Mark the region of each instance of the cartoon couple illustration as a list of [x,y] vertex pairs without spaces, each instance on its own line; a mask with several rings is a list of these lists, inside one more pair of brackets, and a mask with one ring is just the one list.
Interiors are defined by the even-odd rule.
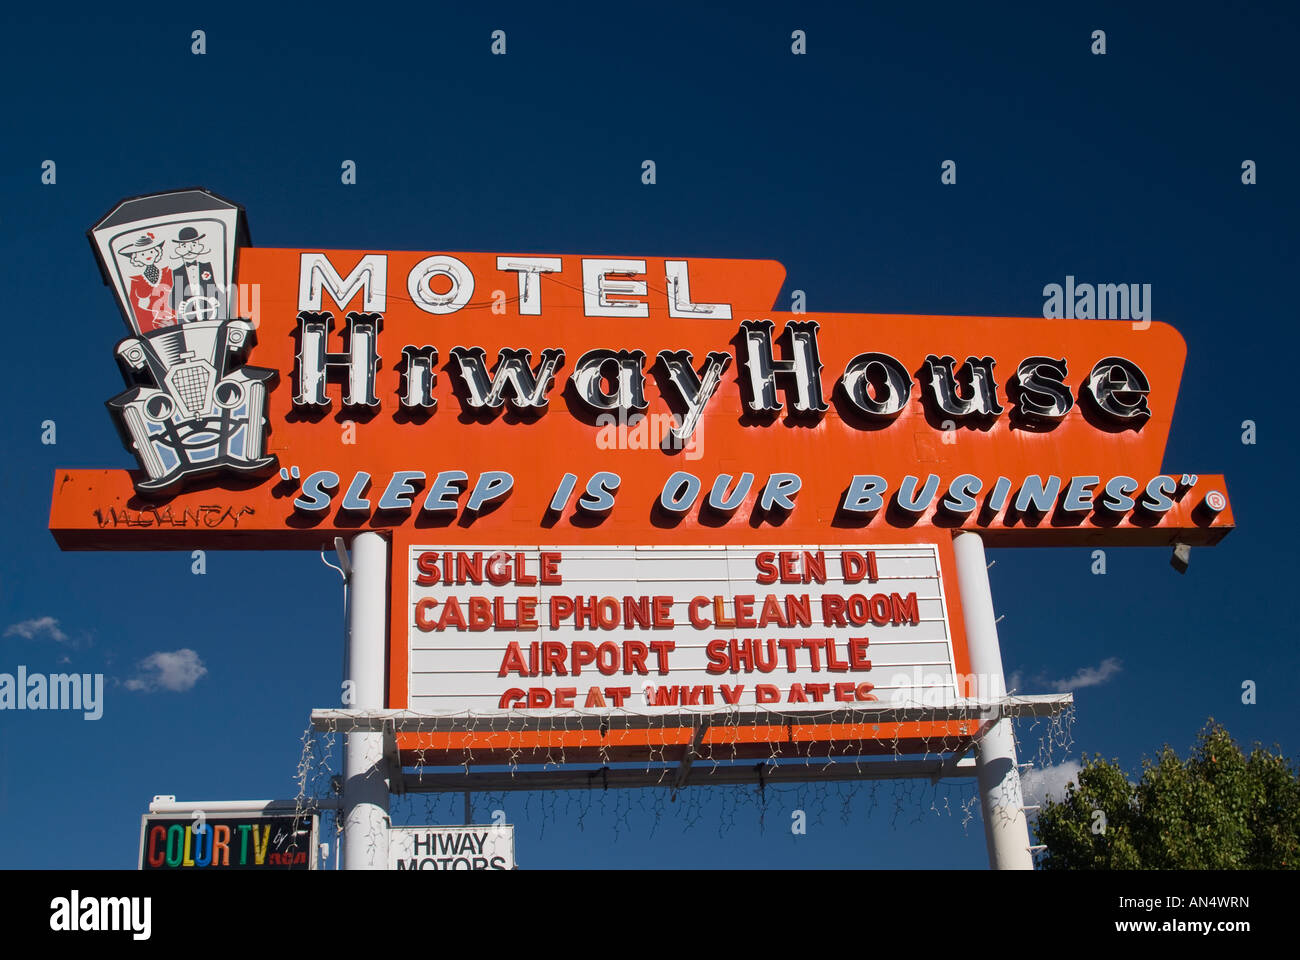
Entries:
[[225,318],[225,296],[210,262],[198,259],[211,251],[201,243],[206,235],[187,225],[181,229],[173,242],[176,248],[171,258],[183,261],[175,268],[161,265],[164,242],[150,230],[116,251],[142,272],[130,278],[130,303],[141,334],[187,322]]

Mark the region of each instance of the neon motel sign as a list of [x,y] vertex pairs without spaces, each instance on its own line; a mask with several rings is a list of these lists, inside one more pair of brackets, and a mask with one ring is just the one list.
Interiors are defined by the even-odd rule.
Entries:
[[[240,207],[197,189],[123,200],[90,230],[91,243],[129,331],[115,348],[126,389],[107,403],[135,469],[57,470],[49,526],[64,549],[313,549],[361,530],[382,530],[392,543],[387,705],[461,716],[640,710],[663,714],[768,704],[818,715],[883,695],[912,697],[939,687],[959,697],[969,664],[952,571],[953,532],[975,530],[992,546],[1215,544],[1234,525],[1223,476],[1166,471],[1162,463],[1186,349],[1173,327],[1090,320],[815,313],[773,311],[785,277],[781,264],[765,260],[252,248]],[[403,749],[451,750],[463,733],[407,735]],[[842,737],[829,719],[808,720],[812,739]],[[474,735],[485,760],[501,745],[487,732]],[[885,682],[911,670],[916,682]],[[575,757],[589,740],[574,732]]]

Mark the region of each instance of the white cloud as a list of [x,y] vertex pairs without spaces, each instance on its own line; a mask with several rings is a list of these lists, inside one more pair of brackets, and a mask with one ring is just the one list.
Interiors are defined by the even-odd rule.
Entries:
[[1051,681],[1049,685],[1058,692],[1070,692],[1075,690],[1102,684],[1121,671],[1122,665],[1119,659],[1112,657],[1104,659],[1097,667],[1085,667],[1071,677],[1060,680]]
[[1044,673],[1035,674],[1032,679],[1027,681],[1025,675],[1019,670],[1013,671],[1007,679],[1008,692],[1031,693],[1035,691],[1021,689],[1023,683],[1040,689],[1045,687],[1059,693],[1071,692],[1079,689],[1101,685],[1122,671],[1122,662],[1118,658],[1110,657],[1105,659],[1097,667],[1085,667],[1079,670],[1072,676],[1062,679],[1048,679]]
[[192,689],[200,678],[208,672],[196,651],[184,648],[172,652],[156,651],[140,662],[136,675],[124,682],[127,689],[148,692],[160,689],[176,692],[183,692]]
[[4,637],[17,636],[30,640],[42,637],[48,637],[56,642],[66,644],[71,642],[68,636],[60,629],[58,619],[49,616],[45,616],[13,624],[4,631]]
[[1022,794],[1026,805],[1041,805],[1048,796],[1059,803],[1065,798],[1067,785],[1072,782],[1077,785],[1081,764],[1076,761],[1066,761],[1061,764],[1040,769],[1035,766],[1021,775]]

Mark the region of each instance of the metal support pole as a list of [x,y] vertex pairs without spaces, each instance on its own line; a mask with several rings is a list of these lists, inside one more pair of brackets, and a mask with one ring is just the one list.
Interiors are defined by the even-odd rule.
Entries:
[[[1015,750],[1011,719],[993,713],[993,722],[976,747],[977,774],[990,868],[1033,870],[1033,865]],[[977,679],[975,694],[980,700],[995,700],[1005,696],[1005,678],[982,539],[975,532],[961,532],[953,539],[958,584],[972,669]]]
[[[348,587],[350,594],[348,660],[355,709],[382,710],[384,706],[388,584],[388,544],[377,532],[358,533],[352,540]],[[388,811],[390,785],[384,759],[384,732],[351,732],[346,735],[343,798],[343,836],[344,870],[388,869],[389,816]]]

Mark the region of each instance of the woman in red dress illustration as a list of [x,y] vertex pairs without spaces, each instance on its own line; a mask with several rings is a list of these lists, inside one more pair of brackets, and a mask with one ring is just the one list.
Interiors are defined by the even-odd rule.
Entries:
[[173,273],[170,267],[157,265],[163,255],[163,241],[156,239],[152,232],[148,232],[118,250],[119,255],[126,257],[134,268],[140,269],[141,273],[130,278],[130,301],[140,332],[145,333],[177,324],[175,315],[170,305],[171,292],[173,287]]

